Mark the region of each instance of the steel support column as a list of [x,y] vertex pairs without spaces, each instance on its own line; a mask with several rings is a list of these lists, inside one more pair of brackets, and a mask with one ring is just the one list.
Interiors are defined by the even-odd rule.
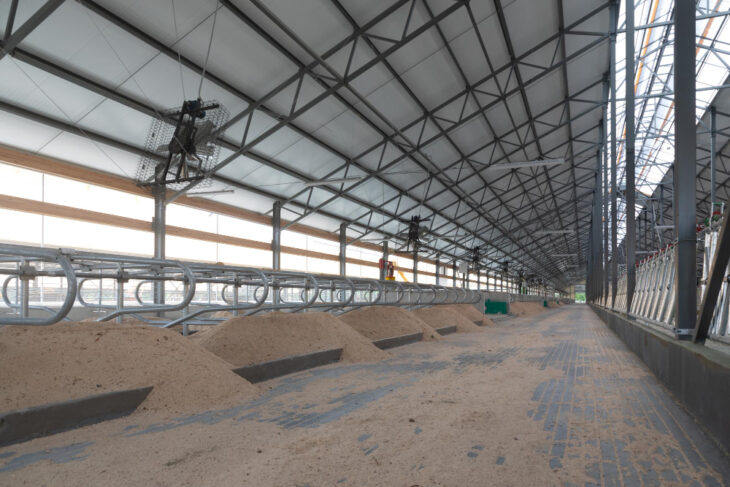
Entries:
[[[154,197],[154,216],[152,224],[154,235],[154,257],[158,259],[165,259],[166,220],[166,189],[164,185],[157,185],[153,187]],[[165,282],[161,280],[154,283],[154,302],[157,304],[164,304],[165,300]]]
[[346,229],[347,231],[347,223],[341,223],[339,230],[339,272],[341,276],[346,276],[346,260],[347,238]]
[[617,128],[616,119],[616,29],[619,5],[617,0],[612,0],[610,8],[610,34],[609,41],[611,105],[611,218],[611,282],[612,296],[611,307],[613,308],[615,304],[618,288],[618,258],[617,215],[617,165],[618,161],[617,150],[617,139],[616,132]]
[[710,215],[709,223],[712,227],[712,218],[716,201],[716,137],[717,133],[716,120],[716,107],[711,105],[710,110],[711,117],[710,148],[710,202],[709,217]]
[[435,284],[439,286],[439,282],[441,271],[440,258],[441,257],[437,256],[435,262],[435,275],[436,273]]
[[413,250],[413,266],[412,264],[413,282],[417,284],[418,268],[418,254],[417,250]]
[[696,28],[695,13],[695,0],[676,0],[674,24],[675,30],[674,56],[675,152],[673,183],[674,187],[674,221],[677,244],[675,251],[676,273],[675,298],[675,333],[678,338],[688,338],[695,327],[697,309],[696,264],[696,208],[695,204],[696,182],[696,134],[695,113],[696,109],[695,76],[695,32]]
[[635,71],[634,67],[635,59],[634,36],[634,0],[625,0],[626,4],[625,70],[625,86],[626,90],[625,113],[625,148],[626,160],[625,164],[626,240],[627,288],[626,310],[630,313],[635,288],[636,272],[636,233],[635,210],[635,97],[634,87]]
[[457,271],[457,261],[455,260],[453,260],[452,269],[453,274],[452,277],[452,285],[453,287],[457,287],[457,275],[456,277]]
[[[608,167],[609,157],[607,140],[608,132],[608,121],[607,106],[604,104],[602,131],[602,167],[603,171],[602,176],[602,200],[603,206],[602,210],[603,252],[603,292],[604,304],[609,292],[609,266],[608,257],[609,253],[608,202]],[[607,105],[609,93],[609,79],[605,74],[603,86],[603,97]]]
[[591,257],[591,272],[591,300],[596,301],[602,292],[601,287],[603,280],[601,273],[602,262],[601,251],[602,239],[601,232],[602,228],[601,219],[602,198],[601,185],[602,187],[601,156],[601,152],[599,149],[596,154],[595,188],[592,212],[591,239],[591,249],[590,253]]
[[382,260],[383,264],[380,270],[380,281],[384,281],[387,275],[388,268],[389,252],[389,244],[387,240],[382,243]]
[[[275,201],[273,205],[272,216],[272,268],[275,272],[281,269],[281,263],[280,259],[281,253],[281,211],[282,205],[280,201]],[[277,305],[280,301],[279,288],[275,281],[272,291],[272,303]]]
[[273,205],[272,220],[272,269],[276,271],[281,269],[280,263],[281,247],[281,201],[275,201]]

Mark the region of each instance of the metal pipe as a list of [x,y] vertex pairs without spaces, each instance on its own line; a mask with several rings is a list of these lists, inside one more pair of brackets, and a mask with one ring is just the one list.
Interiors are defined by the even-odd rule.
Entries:
[[281,242],[280,238],[281,232],[281,201],[275,201],[273,205],[272,218],[272,270],[277,271],[281,269],[280,264]]
[[340,276],[346,276],[346,259],[347,237],[346,233],[347,227],[347,223],[341,223],[339,233],[339,270]]
[[[124,282],[121,278],[117,280],[116,299],[116,306],[118,310],[122,310],[124,306]],[[117,323],[121,324],[123,322],[123,318],[121,315],[116,318]]]
[[413,251],[413,259],[412,266],[413,282],[417,284],[418,268],[418,251],[416,246]]
[[[164,185],[156,185],[153,187],[154,195],[154,216],[153,220],[154,242],[154,257],[157,259],[165,259],[166,222],[166,189]],[[159,305],[164,305],[165,301],[165,290],[164,281],[159,281],[154,284],[154,289],[155,303]]]
[[40,326],[49,325],[58,322],[68,314],[72,307],[77,294],[77,283],[72,265],[68,258],[61,252],[31,247],[4,244],[0,246],[0,254],[57,263],[61,268],[67,283],[67,291],[63,303],[56,313],[46,318],[35,318],[27,316],[27,308],[24,316],[16,317],[10,316],[0,316],[0,324],[7,325],[36,325]]
[[440,256],[437,256],[435,262],[435,273],[436,275],[435,280],[435,284],[438,286],[440,283],[441,265],[440,260]]
[[[294,312],[317,308],[325,311],[351,309],[368,305],[425,306],[445,302],[478,302],[478,293],[465,289],[442,290],[439,286],[400,283],[332,276],[317,277],[308,273],[268,271],[229,266],[198,263],[181,264],[175,261],[83,252],[68,251],[67,256],[70,263],[70,304],[77,296],[81,305],[99,307],[79,297],[79,288],[88,280],[113,279],[122,283],[132,279],[139,280],[135,290],[139,306],[125,308],[122,304],[123,287],[117,287],[116,304],[102,304],[101,308],[112,311],[97,321],[107,321],[128,314],[133,315],[152,325],[168,327],[183,324],[183,334],[187,333],[189,324],[194,323],[206,325],[219,324],[223,319],[197,319],[199,315],[221,310],[245,310],[249,313],[280,309]],[[160,305],[143,301],[140,295],[142,286],[168,280],[181,283],[184,289],[183,301],[178,304]],[[222,305],[215,302],[193,303],[195,284],[203,282],[210,285],[223,286]],[[179,319],[153,322],[144,318],[140,314],[185,309],[192,303],[203,307],[190,313],[187,309]],[[226,294],[226,289],[232,285],[236,289],[240,285],[257,287],[253,302],[238,303],[236,297],[232,302]],[[280,291],[298,289],[300,298],[292,303],[282,299],[277,305],[268,300],[269,283],[276,283]],[[51,269],[32,270],[19,268],[6,270],[10,279],[32,272],[36,275],[51,276],[63,275],[63,271]],[[28,262],[34,261],[34,248],[13,247],[13,255]],[[330,301],[324,300],[323,289],[330,289]],[[29,323],[21,317],[14,324]],[[10,252],[6,251],[4,260],[9,261]],[[7,279],[3,293],[7,294]],[[404,300],[407,291],[409,299]],[[0,260],[4,256],[0,250]]]

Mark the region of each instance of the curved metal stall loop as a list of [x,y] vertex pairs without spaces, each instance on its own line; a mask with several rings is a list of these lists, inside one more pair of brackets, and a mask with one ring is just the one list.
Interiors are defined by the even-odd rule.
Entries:
[[[275,271],[273,272],[266,272],[272,287],[276,287],[274,297],[279,297],[279,302],[273,302],[268,305],[262,306],[245,314],[250,315],[263,311],[286,310],[291,310],[291,312],[297,312],[307,308],[313,307],[318,296],[320,287],[318,281],[312,273],[292,272]],[[307,300],[298,303],[294,302],[287,302],[281,299],[281,291],[285,289],[303,289],[310,295]]]
[[404,284],[396,281],[386,281],[384,284],[385,301],[378,303],[379,305],[388,306],[394,306],[405,305],[405,303],[401,304],[401,302],[405,296],[405,290],[403,285]]
[[[96,321],[106,321],[126,315],[134,315],[148,324],[169,327],[182,323],[185,333],[189,324],[215,325],[224,320],[217,318],[204,318],[194,321],[199,316],[217,311],[242,311],[248,314],[274,310],[297,312],[315,309],[337,313],[366,306],[386,306],[419,307],[450,303],[474,303],[479,301],[480,293],[464,288],[447,288],[443,286],[327,275],[288,271],[265,271],[251,268],[200,263],[182,263],[172,260],[164,260],[88,252],[58,251],[21,246],[0,246],[0,262],[13,265],[0,272],[12,276],[5,280],[2,291],[4,303],[13,308],[18,308],[8,297],[9,279],[23,277],[27,280],[36,276],[66,277],[69,283],[70,303],[49,319],[35,321],[49,324],[63,318],[77,298],[82,306],[105,309],[112,311]],[[86,280],[112,279],[118,281],[116,305],[87,302],[79,293]],[[146,302],[142,299],[142,287],[158,282],[173,282],[179,287],[174,292],[182,295],[179,303],[166,305]],[[193,301],[197,284],[222,287],[221,301],[198,303]],[[124,282],[135,281],[134,296],[140,306],[124,307]],[[182,316],[173,320],[158,317],[154,320],[144,318],[141,314],[182,311]],[[24,264],[35,260],[53,262],[62,266],[37,270]],[[13,317],[0,322],[29,323],[26,310],[24,319]],[[241,303],[239,290],[246,291]],[[190,305],[202,307],[190,312]]]
[[142,299],[140,295],[140,291],[142,287],[143,286],[147,284],[153,284],[153,281],[145,280],[143,280],[138,283],[135,287],[135,289],[134,293],[135,299],[141,306],[147,305],[150,303],[145,303]]
[[408,303],[406,307],[408,309],[414,309],[418,308],[421,302],[422,296],[422,288],[418,284],[414,283],[405,283],[403,286],[407,289],[408,293]]
[[[351,306],[357,296],[357,288],[353,279],[345,277],[324,276],[318,279],[320,289],[318,298],[320,302],[316,302],[312,307],[316,307],[320,311],[327,312],[333,310]],[[328,301],[322,297],[322,291],[328,291],[330,294]]]
[[[105,304],[99,303],[90,303],[84,300],[82,296],[83,286],[87,281],[100,280],[97,278],[83,278],[78,280],[78,292],[77,299],[80,304],[85,307],[91,308],[102,309],[117,309],[116,305]],[[100,292],[101,294],[101,287]]]
[[434,291],[437,295],[442,297],[437,302],[435,299],[433,304],[443,304],[447,302],[449,297],[449,293],[447,288],[443,286],[439,285],[435,285],[434,287]]
[[[118,278],[120,270],[124,272],[126,278],[153,281],[174,281],[188,283],[182,299],[179,303],[169,305],[159,304],[137,306],[118,309],[99,318],[95,321],[104,322],[128,314],[135,314],[177,311],[185,308],[192,300],[195,293],[195,275],[187,266],[178,261],[172,260],[144,258],[87,252],[72,252],[68,254],[70,262],[85,270],[75,273],[79,277],[98,277],[97,273],[89,275],[86,270],[101,272],[108,271],[112,272],[102,276],[108,278]],[[139,285],[135,293],[138,299]]]
[[[0,324],[7,325],[27,325],[44,326],[56,323],[64,318],[70,311],[77,296],[77,283],[73,267],[68,257],[59,250],[53,250],[5,244],[0,246],[0,255],[19,264],[17,269],[3,269],[2,273],[13,275],[28,282],[30,278],[41,276],[65,277],[67,285],[66,295],[60,308],[50,316],[45,318],[37,318],[26,316],[30,307],[27,286],[22,286],[26,289],[22,294],[22,301],[19,305],[21,313],[19,317],[4,315],[0,316]],[[28,262],[52,262],[58,264],[61,268],[61,272],[31,269]]]
[[[253,295],[254,301],[227,305],[214,305],[190,312],[164,325],[166,329],[182,323],[183,335],[189,335],[189,324],[215,325],[224,320],[201,322],[191,322],[195,318],[203,314],[221,311],[241,311],[259,308],[265,303],[269,293],[270,286],[269,279],[264,272],[259,269],[217,265],[209,266],[195,264],[190,266],[194,272],[206,275],[205,280],[213,279],[211,271],[218,272],[219,280],[225,282],[232,277],[228,276],[233,273],[235,283],[244,286],[256,286]],[[264,289],[257,298],[258,289]]]
[[430,300],[422,303],[420,301],[418,307],[422,307],[433,306],[434,304],[438,304],[436,300],[437,300],[437,290],[435,285],[423,285],[424,289],[423,290],[423,295],[430,298]]
[[[362,281],[368,283],[368,301],[364,305],[370,306],[374,305],[378,305],[383,298],[384,300],[384,287],[381,281],[375,280]],[[373,301],[373,287],[376,288],[375,291],[377,293],[376,297]]]
[[[4,281],[2,287],[1,293],[3,302],[10,308],[16,309],[20,309],[21,305],[18,303],[14,303],[10,300],[7,289],[9,284],[12,280],[16,280],[20,279],[16,276],[8,276]],[[40,305],[30,305],[29,303],[28,308],[30,310],[37,310],[46,312],[51,315],[55,315],[56,311],[55,311],[49,307]],[[72,321],[67,316],[61,319],[64,321]]]

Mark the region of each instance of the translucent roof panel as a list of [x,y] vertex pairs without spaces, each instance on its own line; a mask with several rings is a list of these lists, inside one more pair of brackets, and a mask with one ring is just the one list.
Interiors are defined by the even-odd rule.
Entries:
[[[635,94],[635,155],[636,215],[640,214],[646,203],[646,198],[652,197],[674,162],[674,83],[673,56],[674,29],[673,24],[674,0],[636,0],[634,17],[635,77],[632,81]],[[730,5],[729,0],[699,0],[696,9],[696,115],[699,134],[710,129],[701,121],[730,73],[730,26],[727,15]],[[616,52],[617,65],[616,118],[618,151],[618,181],[625,181],[625,143],[626,47],[625,1],[621,1]],[[625,202],[620,191],[618,209],[618,240],[620,244],[626,233]],[[625,183],[619,183],[619,190],[625,189]]]

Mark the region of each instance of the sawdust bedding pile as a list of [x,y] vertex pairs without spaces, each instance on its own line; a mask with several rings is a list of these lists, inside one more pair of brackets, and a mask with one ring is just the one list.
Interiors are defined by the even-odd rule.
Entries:
[[509,303],[509,313],[515,316],[523,317],[527,317],[535,315],[543,312],[547,309],[543,306],[542,302],[530,302],[513,302]]
[[321,312],[293,313],[271,312],[261,315],[233,318],[217,326],[195,334],[191,338],[194,342],[233,365],[238,367],[277,359],[294,355],[298,355],[335,348],[343,348],[342,360],[350,362],[375,361],[387,358],[388,354],[375,347],[370,341],[329,313]]
[[420,308],[413,311],[416,316],[424,321],[435,329],[450,326],[456,326],[457,332],[478,332],[483,330],[471,320],[457,310],[452,308],[447,308],[439,306],[425,308]]
[[340,315],[339,319],[352,327],[356,331],[371,340],[375,340],[422,332],[424,341],[437,340],[441,339],[438,333],[428,324],[416,316],[411,312],[399,307],[383,306],[368,306]]
[[137,410],[167,414],[180,414],[230,406],[250,400],[258,395],[259,389],[232,372],[229,364],[176,333],[172,331],[154,327],[125,324],[77,322],[64,322],[46,327],[10,326],[0,329],[0,410],[7,411],[85,397],[102,393],[154,385],[153,390]]
[[476,323],[480,326],[490,326],[494,325],[494,322],[476,309],[472,304],[451,304],[449,305],[437,305],[437,307],[442,308],[455,310],[459,313],[463,315],[472,322],[479,322],[482,324]]

